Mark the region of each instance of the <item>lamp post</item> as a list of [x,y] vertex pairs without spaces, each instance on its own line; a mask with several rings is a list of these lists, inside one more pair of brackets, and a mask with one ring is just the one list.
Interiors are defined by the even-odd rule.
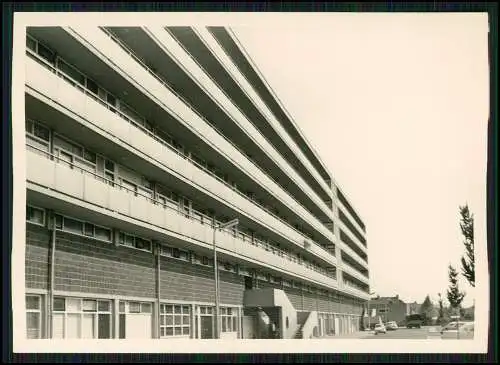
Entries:
[[370,330],[371,328],[371,321],[370,304],[371,296],[377,293],[375,292],[371,292],[370,294],[369,292],[368,307],[368,326]]
[[214,265],[215,292],[215,317],[216,315],[215,322],[216,326],[215,331],[215,335],[216,339],[220,339],[220,326],[219,303],[219,286],[218,267],[217,260],[216,237],[216,231],[236,226],[240,222],[237,218],[230,221],[223,223],[217,224],[214,218],[213,241]]

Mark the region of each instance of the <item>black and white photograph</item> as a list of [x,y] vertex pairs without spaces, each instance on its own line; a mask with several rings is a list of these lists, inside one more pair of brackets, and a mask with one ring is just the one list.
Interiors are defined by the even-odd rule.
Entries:
[[20,352],[301,352],[328,353],[357,352],[486,352],[488,341],[489,286],[487,242],[486,179],[489,107],[488,13],[31,13],[14,13],[12,84],[13,192],[12,276],[13,346]]

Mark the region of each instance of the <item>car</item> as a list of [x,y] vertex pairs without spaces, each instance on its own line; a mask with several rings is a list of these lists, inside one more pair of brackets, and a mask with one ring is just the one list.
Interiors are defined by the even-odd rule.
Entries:
[[451,322],[450,322],[441,328],[440,333],[443,334],[443,333],[451,330],[452,331],[456,331],[457,327],[457,323],[459,328],[469,322],[457,321],[453,321]]
[[474,339],[474,322],[459,322],[458,331],[457,330],[456,321],[455,323],[455,327],[451,329],[451,326],[445,330],[443,329],[441,332],[441,339]]
[[398,326],[396,322],[394,321],[390,321],[385,324],[386,330],[397,330],[398,328]]
[[374,328],[374,334],[377,335],[379,333],[383,333],[385,334],[387,330],[385,326],[382,324],[376,324]]

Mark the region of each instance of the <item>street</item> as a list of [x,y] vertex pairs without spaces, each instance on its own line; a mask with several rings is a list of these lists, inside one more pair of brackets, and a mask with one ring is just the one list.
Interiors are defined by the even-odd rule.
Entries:
[[375,335],[372,331],[364,333],[361,338],[366,339],[441,339],[440,334],[436,327],[427,326],[419,329],[414,328],[410,329],[404,328],[400,328],[396,330],[388,331],[384,334],[379,334]]

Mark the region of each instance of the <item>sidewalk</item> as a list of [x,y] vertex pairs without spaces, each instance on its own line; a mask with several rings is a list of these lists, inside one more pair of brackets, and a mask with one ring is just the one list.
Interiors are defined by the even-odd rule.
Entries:
[[347,334],[335,335],[325,335],[319,338],[343,339],[360,339],[369,336],[373,334],[373,331],[358,331],[351,333]]

